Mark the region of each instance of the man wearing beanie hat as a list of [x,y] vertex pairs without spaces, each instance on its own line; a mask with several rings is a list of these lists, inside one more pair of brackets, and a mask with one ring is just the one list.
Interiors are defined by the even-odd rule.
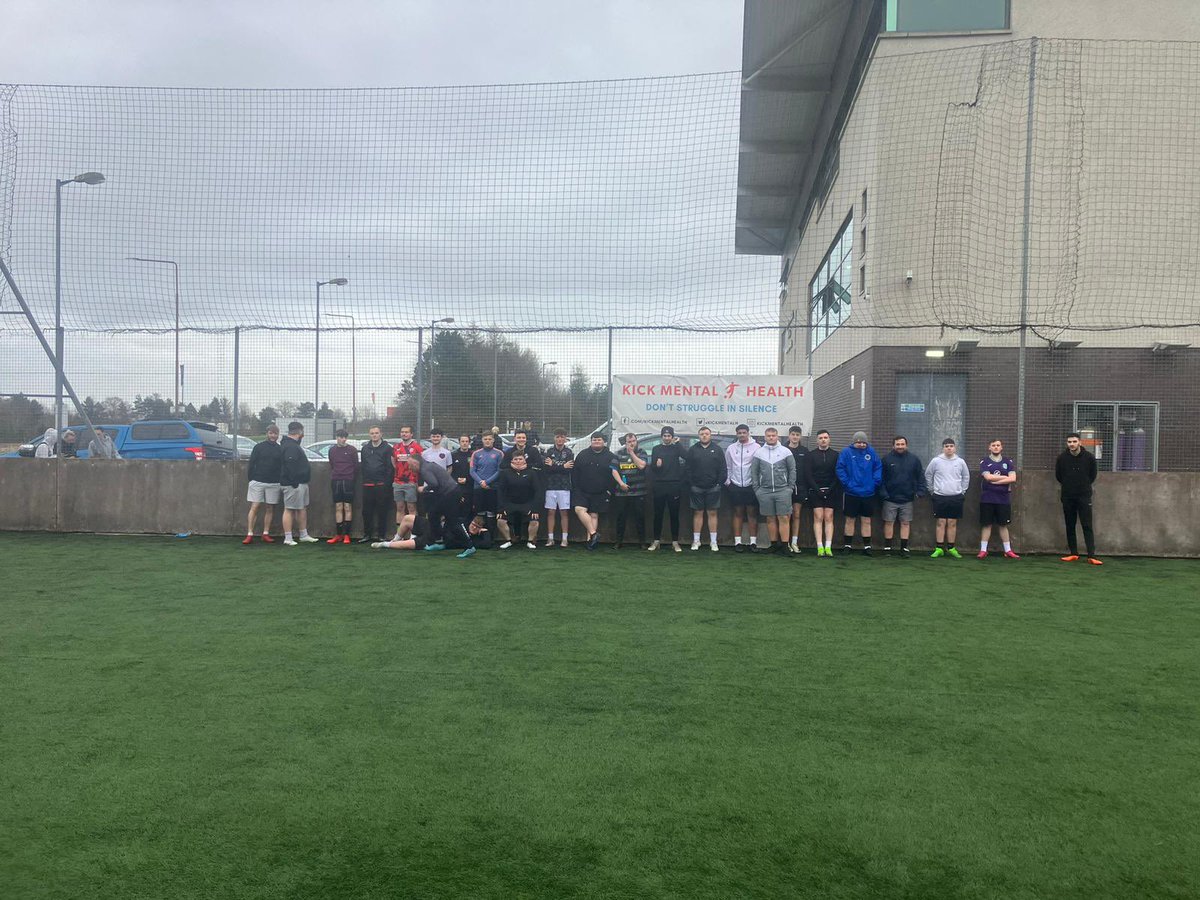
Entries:
[[845,542],[842,553],[849,553],[852,549],[855,530],[855,520],[859,520],[864,555],[871,556],[871,518],[874,512],[874,498],[882,481],[882,463],[876,451],[870,445],[865,432],[859,431],[854,434],[852,444],[840,451],[836,471],[843,490],[843,511],[845,523]]

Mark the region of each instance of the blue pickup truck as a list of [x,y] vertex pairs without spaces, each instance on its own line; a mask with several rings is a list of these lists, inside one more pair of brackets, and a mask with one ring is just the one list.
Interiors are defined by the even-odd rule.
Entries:
[[[232,438],[212,424],[179,420],[147,420],[130,424],[98,425],[98,429],[110,435],[122,459],[184,459],[188,460],[235,459],[237,455]],[[76,435],[77,456],[85,459],[88,455],[88,446],[92,439],[92,431],[85,425],[68,426]],[[6,456],[34,457],[45,436],[39,435]]]

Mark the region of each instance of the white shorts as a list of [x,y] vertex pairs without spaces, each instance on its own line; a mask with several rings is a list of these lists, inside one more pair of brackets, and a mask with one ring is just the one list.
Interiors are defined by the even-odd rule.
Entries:
[[544,508],[548,509],[563,510],[569,510],[571,507],[571,494],[570,490],[549,490],[545,492],[545,501]]
[[277,483],[268,483],[251,480],[248,484],[246,501],[253,503],[267,503],[272,505],[279,504],[281,497],[281,485]]
[[292,510],[302,510],[307,508],[309,504],[309,485],[306,483],[294,487],[288,486],[282,487],[282,492],[285,509]]

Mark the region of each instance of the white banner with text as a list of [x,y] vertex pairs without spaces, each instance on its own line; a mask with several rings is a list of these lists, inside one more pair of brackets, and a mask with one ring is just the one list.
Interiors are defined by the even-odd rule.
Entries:
[[745,424],[759,437],[767,426],[775,426],[785,436],[790,426],[799,424],[808,435],[814,416],[812,378],[808,376],[748,376],[614,375],[612,389],[613,428],[615,433],[630,431],[637,433],[656,432],[664,425],[672,425],[678,434],[696,434],[703,424],[717,434],[732,435],[738,424]]

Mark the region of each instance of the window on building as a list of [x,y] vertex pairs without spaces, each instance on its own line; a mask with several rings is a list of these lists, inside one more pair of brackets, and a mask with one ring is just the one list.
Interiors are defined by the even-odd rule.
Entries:
[[1010,0],[885,0],[885,32],[960,32],[1006,30],[1010,27]]
[[780,361],[779,370],[782,374],[787,358],[794,352],[794,338],[796,319],[796,313],[792,312],[787,323],[780,336]]
[[859,267],[859,275],[858,294],[865,296],[866,292],[866,268],[865,264]]
[[849,319],[851,312],[851,294],[854,268],[853,259],[854,228],[852,215],[846,219],[812,279],[810,283],[810,352],[818,347],[839,327]]
[[1074,405],[1074,430],[1080,433],[1083,445],[1096,456],[1098,468],[1103,471],[1156,472],[1158,467],[1159,404],[1151,402],[1077,401]]

